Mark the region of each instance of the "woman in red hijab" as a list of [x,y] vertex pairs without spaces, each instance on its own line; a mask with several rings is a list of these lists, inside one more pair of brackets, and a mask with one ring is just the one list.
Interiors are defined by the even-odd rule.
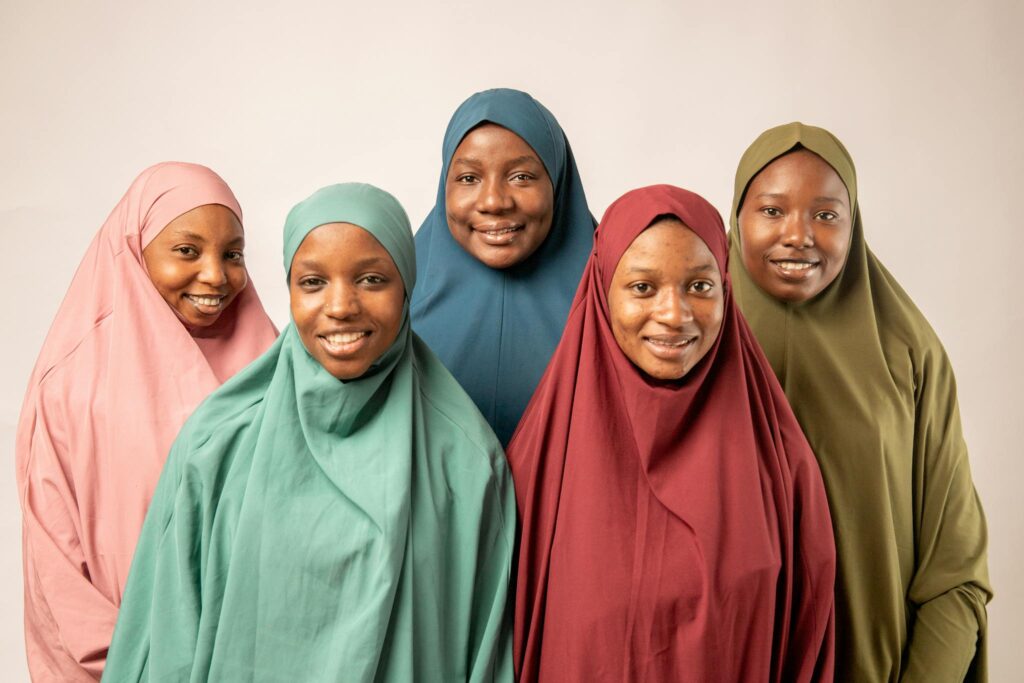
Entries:
[[560,343],[508,449],[522,525],[515,618],[515,666],[521,681],[815,681],[832,679],[835,550],[826,498],[816,461],[760,348],[733,302],[727,274],[727,247],[722,220],[709,202],[685,190],[661,184],[632,191],[613,203],[602,221]]

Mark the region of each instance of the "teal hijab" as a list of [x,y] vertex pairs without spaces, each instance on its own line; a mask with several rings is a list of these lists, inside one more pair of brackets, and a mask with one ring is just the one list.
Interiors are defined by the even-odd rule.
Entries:
[[306,235],[322,224],[341,222],[356,224],[371,233],[394,259],[406,289],[405,320],[396,340],[363,377],[343,382],[331,376],[307,351],[291,323],[268,352],[211,395],[188,420],[174,444],[150,508],[136,552],[108,659],[105,680],[272,681],[511,681],[511,635],[506,606],[515,519],[513,491],[502,450],[481,414],[432,352],[410,329],[407,299],[416,279],[412,232],[404,210],[392,196],[370,185],[347,184],[325,187],[291,210],[285,225],[285,271]]

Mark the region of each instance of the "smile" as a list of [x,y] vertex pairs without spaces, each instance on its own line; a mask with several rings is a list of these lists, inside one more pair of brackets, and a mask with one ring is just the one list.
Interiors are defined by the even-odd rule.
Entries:
[[475,226],[472,228],[475,233],[480,236],[485,243],[494,246],[500,246],[512,243],[515,239],[517,234],[525,229],[525,226],[521,224],[504,224],[495,226]]
[[184,294],[184,298],[190,302],[201,314],[208,315],[212,315],[220,312],[227,297],[226,295],[202,295]]
[[643,337],[643,342],[651,353],[657,357],[666,360],[678,360],[685,354],[686,350],[696,342],[697,338],[695,335],[691,337]]
[[323,348],[331,357],[345,357],[353,355],[367,345],[371,332],[365,331],[331,333],[316,337]]
[[769,262],[774,268],[777,274],[783,278],[789,280],[797,281],[805,279],[815,272],[820,265],[819,261],[812,260],[790,259],[770,259]]

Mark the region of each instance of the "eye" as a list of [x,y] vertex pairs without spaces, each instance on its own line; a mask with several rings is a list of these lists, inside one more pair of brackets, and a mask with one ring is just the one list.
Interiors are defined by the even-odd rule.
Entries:
[[472,174],[466,173],[458,175],[455,179],[455,182],[459,184],[470,184],[474,183],[478,181],[478,177]]
[[362,276],[357,282],[376,288],[387,283],[388,279],[384,276],[379,274],[374,273]]
[[534,176],[528,173],[517,173],[511,176],[510,180],[513,182],[523,183],[528,182],[534,180]]
[[173,251],[177,252],[183,256],[192,258],[198,256],[199,254],[198,250],[194,247],[190,245],[179,245],[181,246],[174,247]]
[[232,250],[225,253],[225,258],[230,261],[235,262],[241,262],[244,258],[244,253],[240,250]]
[[714,288],[714,283],[706,280],[701,280],[693,282],[688,289],[696,294],[709,294]]
[[782,215],[782,212],[778,208],[774,207],[764,207],[760,210],[762,214],[768,217],[778,217]]
[[639,296],[647,296],[653,292],[653,287],[650,283],[644,282],[637,282],[629,285],[628,288],[635,294]]
[[829,221],[833,221],[837,220],[839,216],[834,212],[825,210],[818,212],[815,217],[821,220]]
[[298,283],[300,287],[311,290],[319,288],[327,284],[325,279],[317,276],[306,276],[301,278],[300,278]]

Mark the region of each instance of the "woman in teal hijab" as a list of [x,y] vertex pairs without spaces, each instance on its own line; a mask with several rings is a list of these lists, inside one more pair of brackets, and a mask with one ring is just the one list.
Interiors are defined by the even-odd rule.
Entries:
[[429,344],[475,402],[503,444],[508,443],[560,339],[577,286],[593,246],[595,222],[589,210],[570,144],[553,114],[526,92],[501,88],[477,93],[460,105],[448,125],[443,142],[441,172],[436,202],[415,237],[417,260],[424,274],[413,294],[411,312],[415,330]]
[[406,213],[392,196],[369,185],[347,184],[325,187],[293,208],[286,221],[284,259],[290,290],[292,321],[269,351],[210,396],[186,423],[172,448],[139,541],[109,656],[105,680],[280,681],[511,681],[510,627],[506,605],[515,518],[514,496],[503,452],[486,422],[439,360],[410,329],[407,298],[415,283],[414,245]]

